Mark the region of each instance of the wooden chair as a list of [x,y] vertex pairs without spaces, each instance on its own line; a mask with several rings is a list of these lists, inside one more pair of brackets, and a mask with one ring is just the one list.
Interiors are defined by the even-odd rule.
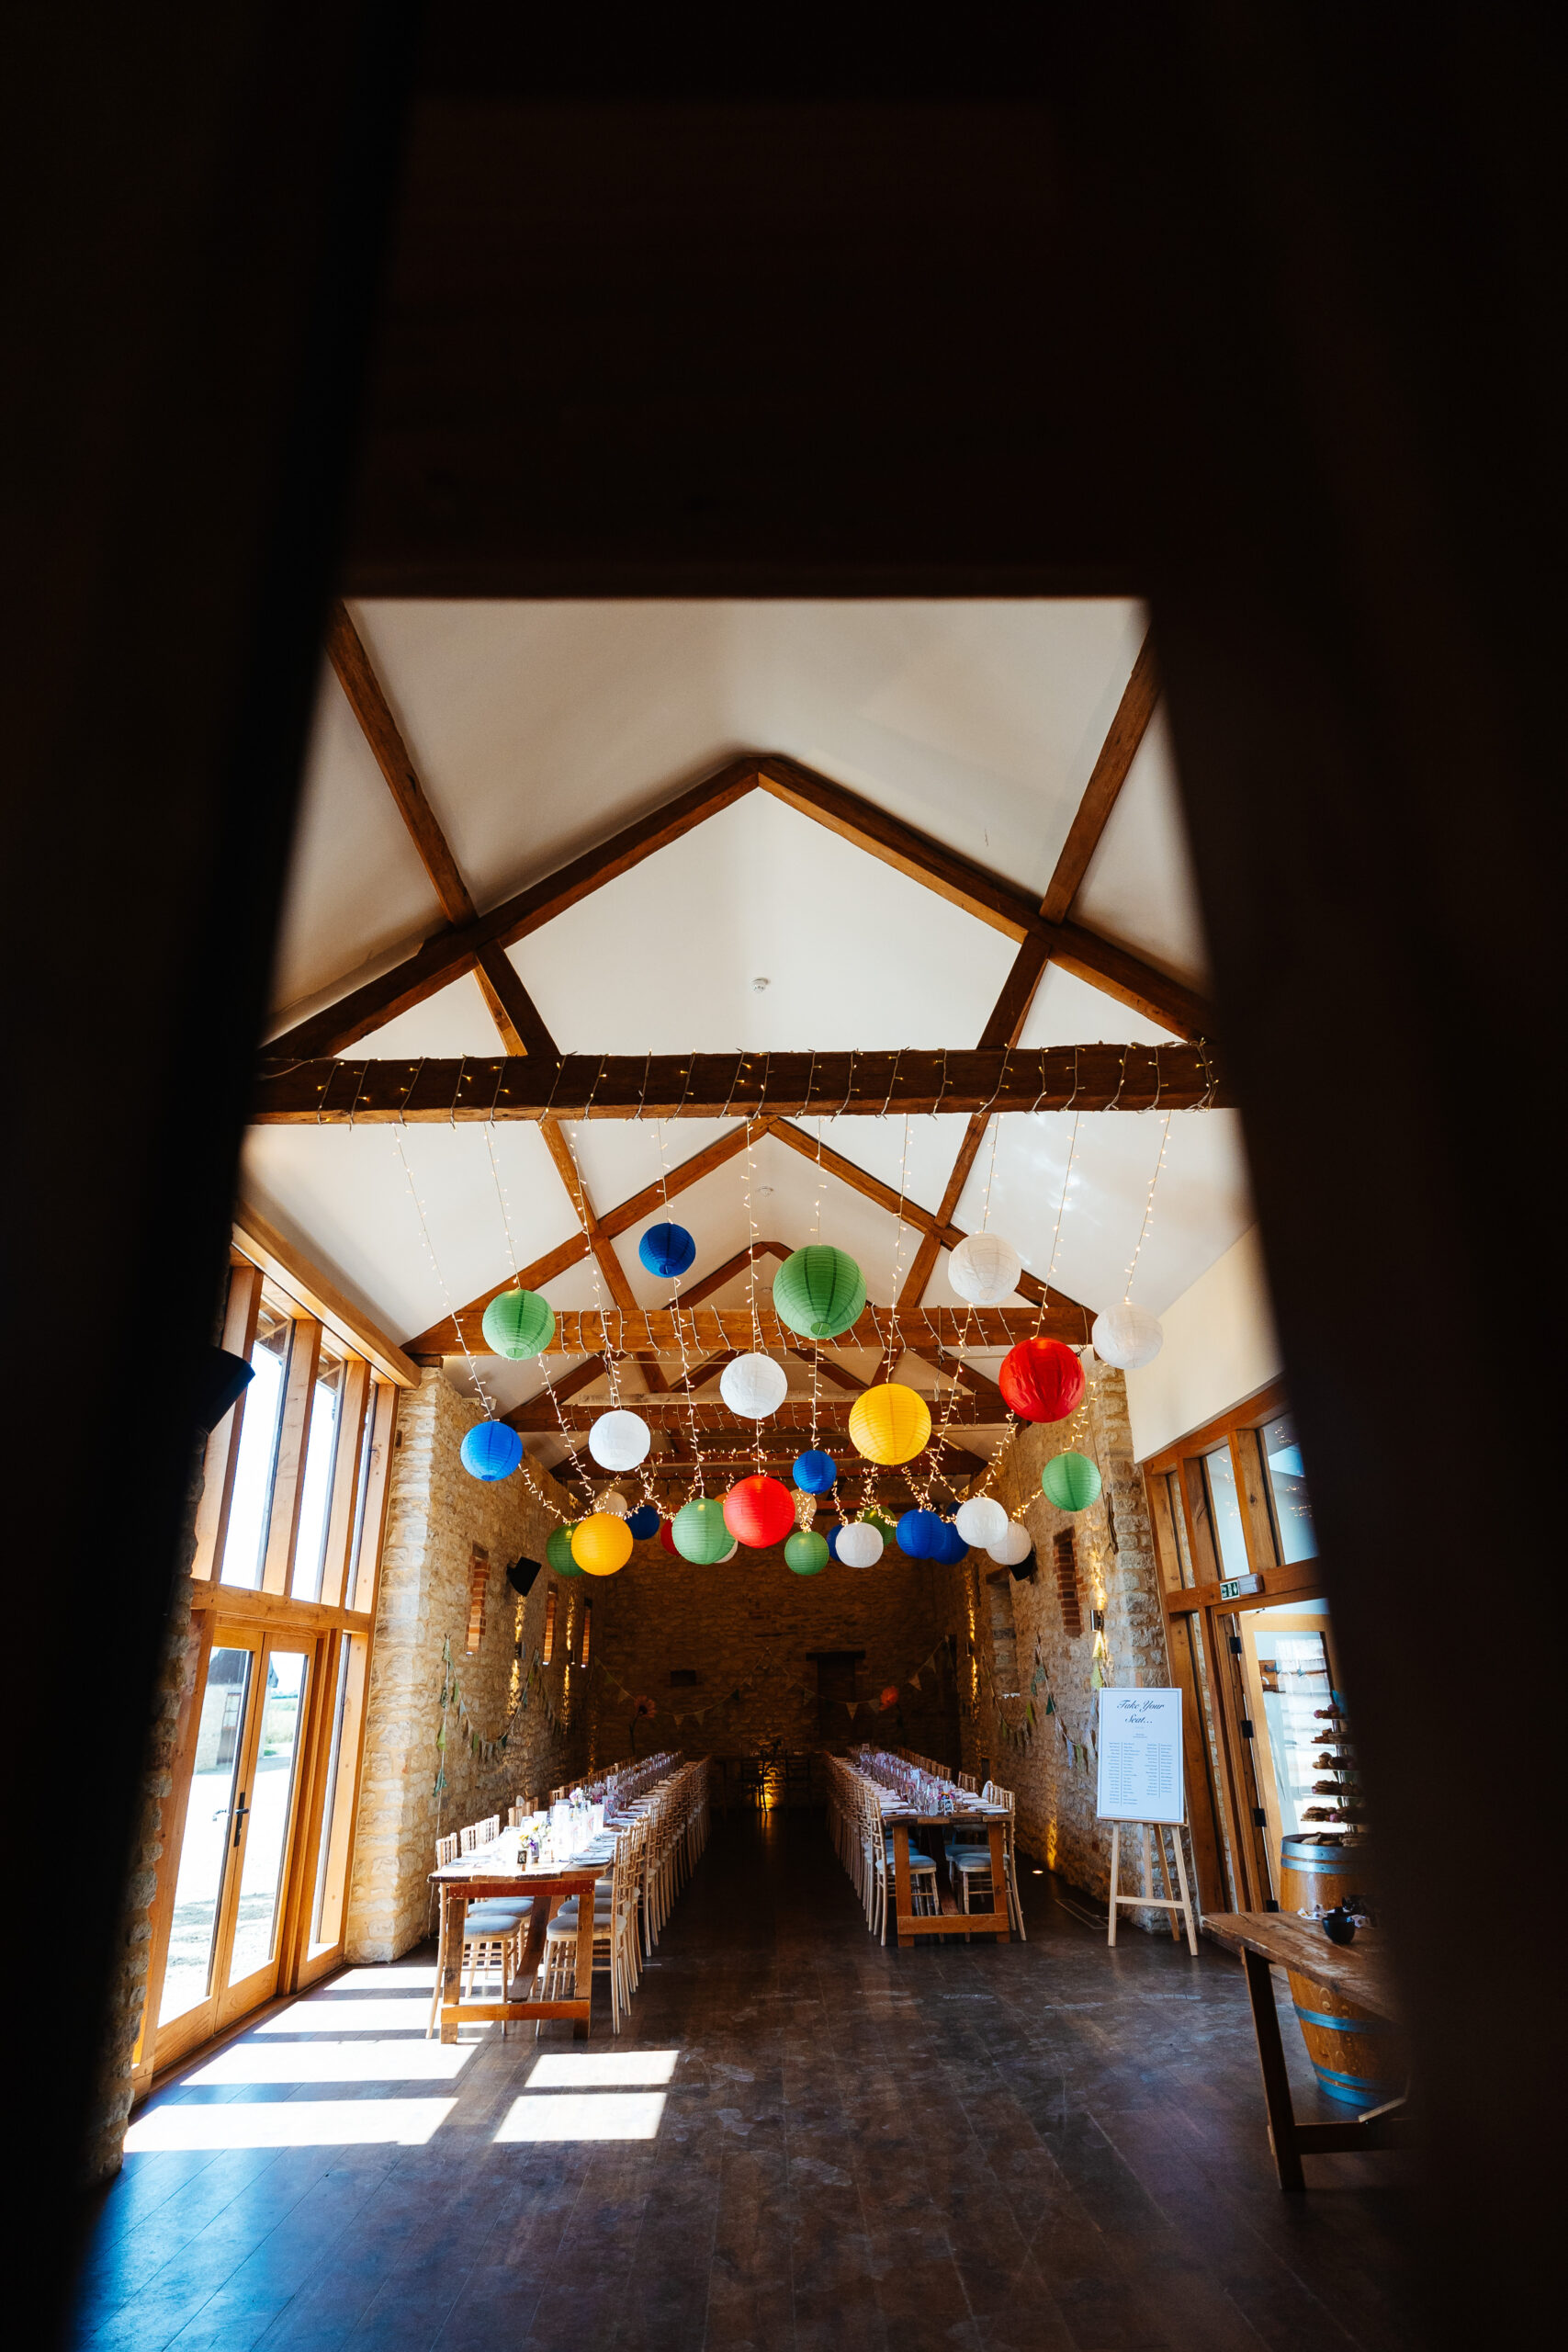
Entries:
[[957,1784],[960,1789],[970,1794],[977,1794],[977,1784],[975,1775],[960,1770],[957,1775]]
[[[469,1905],[465,1916],[462,1954],[459,1962],[459,1986],[471,1997],[474,1977],[482,1969],[486,1974],[499,1970],[502,1990],[521,1962],[523,1939],[532,1904],[529,1897],[508,1899],[493,1896]],[[435,1974],[425,2039],[433,2037],[438,2018],[446,1961],[446,1907],[443,1902]],[[462,1842],[471,1835],[468,1830],[435,1840],[435,1866],[438,1871],[457,1859],[459,1850],[471,1851],[484,1840],[475,1837],[472,1845]]]
[[1009,1911],[1011,1922],[1021,1940],[1027,1940],[1018,1893],[1014,1832],[1015,1823],[1015,1800],[1013,1792],[988,1780],[982,1792],[983,1801],[1005,1807],[1003,1860]]

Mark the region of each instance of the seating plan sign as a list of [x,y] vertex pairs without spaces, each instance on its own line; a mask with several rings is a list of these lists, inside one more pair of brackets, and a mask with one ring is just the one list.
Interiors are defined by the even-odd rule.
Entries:
[[1100,1690],[1097,1814],[1101,1819],[1154,1823],[1181,1823],[1185,1817],[1181,1735],[1181,1690],[1177,1688],[1151,1689],[1104,1688]]

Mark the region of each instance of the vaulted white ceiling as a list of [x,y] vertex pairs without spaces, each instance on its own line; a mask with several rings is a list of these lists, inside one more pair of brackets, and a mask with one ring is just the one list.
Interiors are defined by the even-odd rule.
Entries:
[[[369,603],[354,616],[437,820],[479,909],[539,878],[745,748],[785,752],[1037,895],[1043,893],[1145,630],[1142,608],[1123,600],[1006,603]],[[579,1051],[972,1046],[977,1040],[1015,954],[1010,939],[776,799],[752,793],[545,925],[509,952],[558,1046]],[[562,1182],[536,1130],[509,1124],[494,1130],[506,1220],[482,1129],[274,1127],[249,1132],[244,1189],[395,1335],[412,1336],[496,1283],[578,1229]],[[440,922],[430,883],[335,678],[323,673],[276,968],[277,1030],[407,952]],[[1040,1277],[1055,1253],[1055,1284],[1095,1309],[1121,1296],[1161,1144],[1162,1117],[1105,1114],[1081,1119],[1064,1203],[1072,1118],[1010,1116],[975,1161],[955,1219],[1005,1231]],[[1207,969],[1163,712],[1156,710],[1080,891],[1074,916],[1200,989]],[[1133,1295],[1160,1312],[1251,1223],[1238,1124],[1230,1112],[1178,1113]],[[966,1123],[946,1117],[829,1120],[828,1145],[931,1210],[938,1205]],[[592,1123],[567,1129],[601,1215],[713,1138],[717,1123]],[[499,1042],[475,980],[466,976],[354,1048],[378,1055],[496,1053]],[[1021,1043],[1152,1040],[1167,1033],[1055,966],[1037,992]],[[860,1257],[873,1299],[887,1300],[919,1237],[890,1214],[829,1176],[821,1185],[821,1232]],[[812,1236],[818,1183],[811,1166],[766,1138],[750,1159],[751,1216],[760,1233],[795,1247]],[[694,1280],[746,1245],[748,1160],[742,1155],[682,1195],[672,1210],[698,1238]],[[557,1306],[593,1306],[597,1275],[590,1260],[547,1284]],[[641,1270],[633,1230],[615,1245],[635,1295],[650,1305],[667,1291]],[[528,1367],[507,1367],[499,1379],[508,1404],[536,1385]],[[943,1254],[926,1297],[950,1302]]]

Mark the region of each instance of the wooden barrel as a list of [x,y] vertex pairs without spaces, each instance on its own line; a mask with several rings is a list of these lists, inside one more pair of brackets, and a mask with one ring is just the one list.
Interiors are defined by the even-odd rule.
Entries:
[[[1327,2097],[1358,2108],[1371,2108],[1397,2096],[1404,2089],[1406,2069],[1402,2037],[1392,2022],[1373,2016],[1338,1989],[1293,1968],[1287,1972],[1296,2014],[1318,2083]],[[1345,1896],[1365,1896],[1364,1848],[1357,1839],[1301,1834],[1282,1839],[1280,1907],[1288,1915],[1317,1905],[1328,1907]]]

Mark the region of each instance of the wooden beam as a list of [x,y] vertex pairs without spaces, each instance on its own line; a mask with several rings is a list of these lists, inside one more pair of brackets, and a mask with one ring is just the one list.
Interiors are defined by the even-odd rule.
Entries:
[[1039,920],[1032,893],[981,866],[896,818],[866,798],[787,757],[772,752],[755,758],[759,787],[1008,935],[1021,940]]
[[276,1061],[300,1061],[340,1053],[473,967],[482,950],[513,944],[754,789],[763,788],[1020,942],[1034,935],[1043,952],[1056,961],[1060,945],[1080,975],[1139,1008],[1182,1037],[1213,1036],[1213,1016],[1198,998],[1127,951],[1076,925],[1066,941],[1041,916],[1031,893],[964,858],[855,794],[785,757],[746,752],[557,871],[483,913],[430,937],[410,956],[271,1040],[265,1054]]
[[602,1229],[613,1238],[654,1215],[671,1200],[740,1153],[761,1131],[760,1122],[744,1122],[671,1170],[668,1177],[648,1186],[606,1214],[601,1220]]
[[472,967],[483,948],[515,944],[755,787],[755,757],[750,754],[731,762],[547,876],[479,917],[429,938],[413,955],[272,1041],[267,1055],[292,1060],[344,1052],[352,1044],[432,995]]
[[[541,1123],[541,1133],[578,1212],[592,1255],[616,1307],[624,1313],[637,1313],[637,1301],[611,1238],[604,1231],[578,1168],[573,1152],[558,1120],[549,1117]],[[650,1390],[661,1393],[667,1386],[665,1375],[656,1362],[644,1365],[644,1377]]]
[[387,784],[431,881],[446,921],[454,925],[472,922],[478,914],[420,782],[398,725],[356,628],[343,602],[334,603],[329,618],[326,650],[338,680]]
[[558,1046],[504,949],[492,944],[481,950],[475,962],[474,975],[508,1053],[533,1055],[555,1063],[560,1058]]
[[[676,1436],[690,1430],[694,1419],[698,1430],[748,1430],[752,1425],[719,1402],[674,1394],[636,1400],[634,1408],[657,1429]],[[1012,1419],[1004,1405],[993,1411],[966,1395],[950,1408],[945,1395],[931,1400],[933,1426],[940,1420],[954,1427],[998,1426]],[[772,1441],[790,1436],[809,1443],[810,1399],[795,1394],[779,1408],[780,1416],[762,1424],[764,1436]],[[519,1431],[543,1433],[559,1430],[560,1424],[547,1398],[535,1397],[505,1417]],[[842,1430],[852,1408],[852,1396],[818,1397],[818,1428]],[[574,1435],[587,1432],[609,1404],[607,1398],[575,1407],[566,1416],[566,1426]],[[713,1377],[729,1356],[708,1359],[692,1384]],[[869,1384],[855,1383],[857,1391]]]
[[1145,635],[1039,910],[1045,922],[1058,924],[1066,919],[1157,703],[1160,689],[1150,637]]
[[268,1056],[256,1092],[252,1122],[261,1125],[446,1124],[637,1117],[766,1117],[769,1121],[822,1115],[998,1111],[1179,1109],[1228,1105],[1232,1099],[1208,1050],[1198,1046],[1098,1044],[1022,1050],[914,1048],[861,1054],[806,1052],[672,1056],[570,1055],[556,1065],[533,1057],[374,1059],[322,1058],[282,1068]]
[[[481,1330],[484,1309],[503,1291],[513,1286],[511,1275],[457,1311],[455,1317],[445,1317],[405,1343],[407,1354],[417,1364],[464,1352],[465,1342],[476,1355],[488,1352]],[[519,1271],[518,1281],[523,1288],[537,1290],[591,1253],[587,1235],[581,1231]]]
[[327,1330],[351,1350],[367,1357],[381,1375],[403,1388],[419,1385],[420,1369],[408,1353],[392,1342],[363,1311],[350,1303],[307,1258],[271,1226],[254,1207],[243,1201],[234,1207],[232,1231],[236,1247],[300,1307],[318,1318]]
[[[555,1351],[572,1356],[605,1353],[669,1360],[681,1354],[682,1338],[689,1362],[731,1349],[743,1352],[753,1345],[753,1317],[749,1308],[682,1305],[678,1313],[671,1307],[643,1310],[558,1310]],[[900,1350],[928,1347],[1008,1348],[1040,1329],[1079,1345],[1088,1341],[1086,1309],[1075,1306],[1068,1312],[1047,1310],[1043,1319],[1037,1308],[924,1308],[899,1316]],[[831,1341],[807,1340],[778,1320],[770,1299],[759,1298],[756,1320],[762,1348],[819,1362],[824,1374],[836,1377],[843,1368],[833,1364],[833,1356],[845,1352],[880,1353],[888,1338],[891,1311],[886,1306],[869,1306],[853,1328]]]

